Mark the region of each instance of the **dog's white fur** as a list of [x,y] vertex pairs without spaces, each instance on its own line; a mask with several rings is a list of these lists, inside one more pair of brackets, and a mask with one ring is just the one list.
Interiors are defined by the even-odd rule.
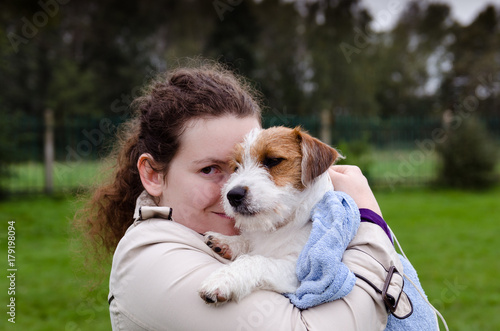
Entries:
[[[218,269],[205,280],[199,290],[199,294],[207,303],[218,304],[231,300],[238,301],[256,289],[264,289],[284,293],[294,292],[299,285],[295,270],[296,262],[300,253],[309,237],[312,225],[310,218],[311,209],[323,196],[329,190],[333,188],[327,169],[339,155],[334,149],[313,138],[299,128],[293,129],[278,127],[265,130],[257,129],[248,134],[235,153],[233,162],[236,169],[222,190],[224,208],[227,215],[235,218],[235,226],[241,231],[239,236],[226,236],[212,232],[206,233],[205,241],[215,252],[234,261]],[[240,205],[234,206],[230,201],[229,196],[234,188],[245,188],[245,194]]]

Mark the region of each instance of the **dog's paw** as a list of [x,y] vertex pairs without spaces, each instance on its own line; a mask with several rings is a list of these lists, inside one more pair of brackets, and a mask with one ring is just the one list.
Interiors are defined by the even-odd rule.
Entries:
[[218,305],[222,304],[230,300],[238,299],[234,285],[233,279],[223,270],[218,270],[211,275],[203,282],[198,292],[200,296],[207,304]]
[[212,291],[204,290],[200,290],[199,293],[200,297],[208,304],[217,305],[219,305],[224,303],[229,300],[224,296],[217,290]]
[[213,232],[206,232],[204,242],[217,254],[222,257],[226,259],[232,259],[233,255],[230,248],[228,244],[224,242],[224,237],[226,236]]
[[201,285],[198,291],[200,296],[206,303],[216,305],[224,303],[231,300],[236,302],[247,296],[256,289],[260,287],[263,282],[263,276],[252,271],[261,259],[259,256],[256,261],[254,256],[243,255],[237,258],[233,263],[222,266],[209,275]]

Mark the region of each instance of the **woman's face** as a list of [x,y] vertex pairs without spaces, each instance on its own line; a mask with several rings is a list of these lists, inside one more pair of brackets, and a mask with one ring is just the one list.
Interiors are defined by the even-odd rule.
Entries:
[[238,233],[234,226],[234,220],[225,215],[221,200],[221,190],[231,173],[228,165],[228,161],[235,144],[243,141],[243,137],[254,128],[260,127],[258,119],[254,117],[239,118],[232,116],[226,116],[217,118],[201,119],[196,119],[189,122],[180,140],[180,148],[171,163],[168,171],[160,202],[160,205],[173,207],[173,218],[175,222],[182,224],[200,233],[213,231],[228,235],[233,235]]

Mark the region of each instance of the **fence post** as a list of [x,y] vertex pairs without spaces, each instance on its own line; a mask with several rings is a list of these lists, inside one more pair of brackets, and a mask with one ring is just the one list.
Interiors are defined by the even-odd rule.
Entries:
[[53,184],[53,177],[54,155],[54,118],[53,109],[47,108],[44,112],[45,133],[44,134],[44,159],[45,181],[45,194],[52,194],[54,189]]
[[320,140],[326,144],[331,145],[331,114],[329,110],[325,108],[321,112],[320,134]]

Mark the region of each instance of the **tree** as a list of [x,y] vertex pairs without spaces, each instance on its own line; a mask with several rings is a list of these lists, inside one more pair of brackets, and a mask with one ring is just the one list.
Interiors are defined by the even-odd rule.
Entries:
[[497,78],[500,74],[500,67],[498,63],[500,44],[500,20],[494,6],[488,6],[483,12],[479,13],[475,20],[469,25],[464,27],[456,26],[453,31],[454,42],[450,46],[450,51],[453,55],[452,69],[446,76],[441,86],[440,99],[451,109],[456,110],[463,105],[465,98],[475,98],[477,103],[474,110],[484,115],[492,115],[497,113],[500,102],[500,89]]
[[219,59],[217,60],[228,65],[244,76],[249,77],[253,75],[256,68],[256,44],[259,35],[260,29],[257,24],[253,6],[247,2],[243,1],[237,6],[233,8],[222,16],[215,18],[216,22],[214,23],[215,27],[210,35],[206,44],[204,53],[209,57]]
[[476,117],[476,116],[472,116],[464,119],[462,118],[458,121],[445,122],[446,135],[438,146],[437,150],[440,157],[439,182],[442,185],[455,188],[476,189],[483,189],[493,187],[498,181],[498,177],[495,173],[495,168],[498,161],[498,149],[484,124]]
[[[112,104],[118,99],[124,108],[131,102],[152,71],[166,69],[165,44],[182,40],[193,26],[196,32],[190,40],[199,43],[194,48],[199,55],[206,31],[200,27],[208,20],[204,18],[208,8],[215,14],[210,3],[199,1],[182,2],[170,1],[164,3],[133,0],[73,1],[62,4],[54,0],[37,2],[27,1],[8,2],[4,7],[1,18],[2,30],[6,32],[10,45],[0,51],[4,65],[0,67],[2,78],[2,92],[9,111],[19,111],[40,117],[46,107],[53,108],[58,119],[62,120],[68,114],[86,114],[98,117],[115,115]],[[183,14],[190,8],[192,22]]]
[[369,91],[371,83],[369,79],[372,73],[368,60],[375,42],[375,37],[367,28],[371,20],[371,16],[361,5],[358,0],[340,0],[334,1],[313,3],[310,7],[308,12],[307,47],[312,59],[315,89],[312,95],[315,110],[328,110],[329,112],[357,114],[376,114],[377,108],[373,96]]
[[447,40],[451,23],[450,8],[445,4],[428,4],[413,1],[409,3],[401,15],[393,30],[388,33],[382,38],[377,50],[376,67],[378,72],[375,76],[377,80],[375,95],[380,107],[380,114],[385,117],[398,115],[425,116],[431,114],[436,108],[436,99],[435,95],[437,87],[435,82],[440,80],[447,68],[441,65],[449,55],[446,48],[448,44]]
[[277,0],[266,0],[255,6],[255,14],[260,31],[255,51],[257,62],[257,68],[251,78],[256,81],[265,96],[265,100],[269,109],[268,115],[277,118],[280,122],[275,124],[284,124],[290,126],[294,124],[295,116],[309,111],[305,103],[306,98],[303,86],[305,82],[304,71],[307,64],[303,38],[301,34],[303,21],[293,3],[287,3]]

